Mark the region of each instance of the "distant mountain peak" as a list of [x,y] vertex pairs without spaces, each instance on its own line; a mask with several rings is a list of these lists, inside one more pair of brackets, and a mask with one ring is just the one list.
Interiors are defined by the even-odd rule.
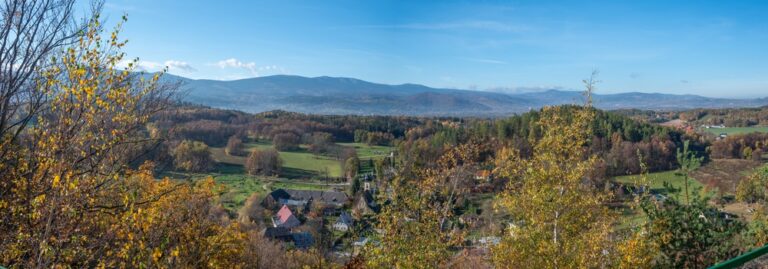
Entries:
[[[579,103],[583,97],[580,91],[557,89],[550,89],[518,93],[506,93],[498,91],[482,91],[434,88],[423,85],[410,83],[395,85],[375,83],[354,78],[325,76],[313,77],[306,77],[294,75],[275,75],[228,81],[212,80],[196,80],[167,74],[164,80],[182,80],[185,89],[189,92],[186,101],[222,108],[235,109],[251,112],[259,112],[275,110],[323,114],[353,114],[470,116],[500,116],[524,112],[547,105],[570,104]],[[626,109],[675,110],[697,108],[747,107],[756,107],[768,105],[768,98],[736,99],[712,98],[688,94],[681,95],[656,93],[628,92],[612,94],[594,94],[594,100],[597,107],[607,109]]]

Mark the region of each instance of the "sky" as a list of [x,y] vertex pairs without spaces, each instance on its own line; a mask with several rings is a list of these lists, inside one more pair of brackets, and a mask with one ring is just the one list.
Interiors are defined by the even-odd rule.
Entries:
[[152,72],[168,65],[169,73],[197,79],[231,80],[279,74],[348,77],[389,84],[416,83],[434,87],[511,92],[532,91],[546,89],[582,89],[581,81],[595,70],[600,71],[597,93],[640,92],[655,92],[723,97],[750,98],[768,96],[768,15],[768,1],[404,1],[201,1],[107,0],[103,12],[108,25],[114,25],[124,13],[129,17],[120,36],[129,40],[125,50],[129,57],[138,57],[142,68]]

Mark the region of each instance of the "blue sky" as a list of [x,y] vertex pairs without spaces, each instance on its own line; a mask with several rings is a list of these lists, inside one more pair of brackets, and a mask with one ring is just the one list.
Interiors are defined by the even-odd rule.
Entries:
[[113,24],[124,12],[130,17],[121,36],[130,40],[126,50],[130,57],[139,57],[146,69],[152,71],[167,65],[171,73],[189,77],[227,80],[278,74],[351,77],[388,84],[417,83],[437,87],[515,92],[548,88],[581,89],[580,81],[597,68],[600,72],[599,93],[638,91],[642,92],[687,93],[718,97],[768,97],[768,1],[416,1],[183,1],[107,0],[104,12]]

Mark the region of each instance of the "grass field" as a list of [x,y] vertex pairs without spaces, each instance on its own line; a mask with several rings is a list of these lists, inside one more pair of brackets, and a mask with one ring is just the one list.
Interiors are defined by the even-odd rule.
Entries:
[[717,135],[724,133],[731,135],[732,134],[740,134],[758,132],[763,132],[768,133],[768,126],[764,126],[762,127],[738,127],[716,128],[710,128],[702,129],[708,132]]
[[[668,182],[673,188],[677,189],[684,190],[684,177],[675,171],[665,171],[663,172],[649,173],[647,179],[649,185],[653,192],[664,193],[668,193],[664,186],[664,182]],[[613,179],[617,182],[629,184],[635,184],[640,183],[641,177],[638,175],[630,175],[628,176],[620,176]],[[689,193],[691,194],[698,189],[702,189],[704,185],[698,181],[691,178],[689,178]],[[675,195],[683,194],[681,193],[676,193]]]
[[359,158],[361,159],[378,158],[382,158],[388,156],[390,152],[394,150],[394,147],[384,146],[374,146],[368,145],[364,143],[337,143],[340,145],[348,147],[351,147],[355,149]]
[[[167,172],[161,175],[179,179],[199,179],[208,176],[212,176],[216,182],[224,185],[228,188],[220,197],[221,204],[227,209],[233,212],[242,207],[246,199],[254,193],[263,195],[278,188],[308,190],[328,190],[335,188],[345,189],[343,185],[337,184],[326,185],[322,179],[326,174],[331,177],[340,177],[342,174],[340,162],[330,157],[316,155],[308,151],[303,144],[299,149],[291,151],[282,151],[278,153],[283,160],[283,170],[279,178],[270,177],[250,176],[245,173],[244,166],[247,156],[232,156],[225,154],[224,148],[218,147],[210,147],[214,160],[218,163],[210,173],[197,173]],[[361,143],[340,143],[340,145],[354,148],[363,162],[364,168],[369,166],[367,160],[386,157],[393,148],[384,146],[371,146]],[[254,143],[246,143],[246,152],[255,148],[264,149],[272,148],[272,144],[268,142],[258,142]]]
[[[653,192],[660,193],[667,195],[671,195],[679,199],[683,199],[684,183],[684,177],[675,171],[666,171],[662,172],[648,173],[647,182]],[[621,230],[630,229],[638,226],[646,221],[647,217],[643,211],[639,208],[631,208],[628,204],[624,204],[614,209],[620,210],[621,216],[616,224],[616,229]],[[641,184],[641,177],[638,175],[630,175],[626,176],[621,176],[614,178],[614,181],[627,184]],[[692,196],[698,190],[703,190],[703,184],[689,177],[689,192]],[[663,184],[667,181],[672,187],[681,191],[673,193],[669,193]]]
[[[331,186],[323,185],[324,182],[311,178],[319,178],[327,175],[333,177],[340,177],[342,173],[339,161],[329,157],[315,155],[308,151],[303,145],[299,150],[279,152],[284,162],[283,170],[279,178],[251,176],[246,174],[244,168],[246,156],[232,156],[225,154],[224,148],[214,147],[210,148],[212,155],[217,164],[210,173],[192,173],[168,172],[160,175],[178,179],[192,178],[197,179],[212,176],[216,182],[227,186],[226,192],[221,195],[220,200],[221,204],[227,209],[235,211],[241,207],[246,199],[254,193],[264,194],[277,188],[311,190],[329,190]],[[272,147],[271,143],[247,143],[245,149],[249,151],[254,148],[266,149]],[[373,153],[375,149],[361,148],[363,152],[367,151]]]
[[[331,177],[339,177],[342,175],[341,166],[339,161],[325,156],[319,156],[307,151],[303,144],[298,150],[292,151],[280,151],[280,156],[283,160],[283,172],[280,177],[296,179],[301,178],[321,177],[327,175]],[[226,155],[223,148],[211,148],[211,151],[216,161],[240,166],[242,168],[246,160],[246,156],[232,156]],[[246,150],[249,151],[254,148],[267,149],[272,147],[271,143],[262,142],[256,143],[246,143]]]
[[368,145],[364,143],[338,143],[338,144],[346,147],[350,147],[355,149],[359,159],[361,160],[361,166],[358,174],[365,174],[374,172],[373,166],[371,160],[381,159],[387,157],[394,149],[394,147],[384,146],[374,146]]

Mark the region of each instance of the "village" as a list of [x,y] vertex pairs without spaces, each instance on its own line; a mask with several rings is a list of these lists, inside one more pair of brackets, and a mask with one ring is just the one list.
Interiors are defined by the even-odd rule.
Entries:
[[[305,251],[311,249],[327,249],[340,260],[358,255],[365,250],[367,244],[377,244],[376,238],[383,235],[381,230],[373,229],[376,216],[380,211],[381,205],[388,202],[392,190],[378,180],[373,173],[358,175],[362,182],[361,190],[351,197],[343,189],[321,190],[277,189],[267,194],[259,204],[265,212],[263,223],[267,226],[263,231],[263,237],[284,244],[286,250],[294,249]],[[500,238],[496,236],[475,236],[466,245],[465,252],[487,253],[488,247],[499,243]],[[472,191],[479,194],[492,192],[494,187],[490,184],[493,178],[491,170],[478,169],[470,179],[480,183]],[[483,217],[476,214],[464,214],[456,219],[456,224],[445,224],[446,228],[455,225],[478,227],[486,224]]]

